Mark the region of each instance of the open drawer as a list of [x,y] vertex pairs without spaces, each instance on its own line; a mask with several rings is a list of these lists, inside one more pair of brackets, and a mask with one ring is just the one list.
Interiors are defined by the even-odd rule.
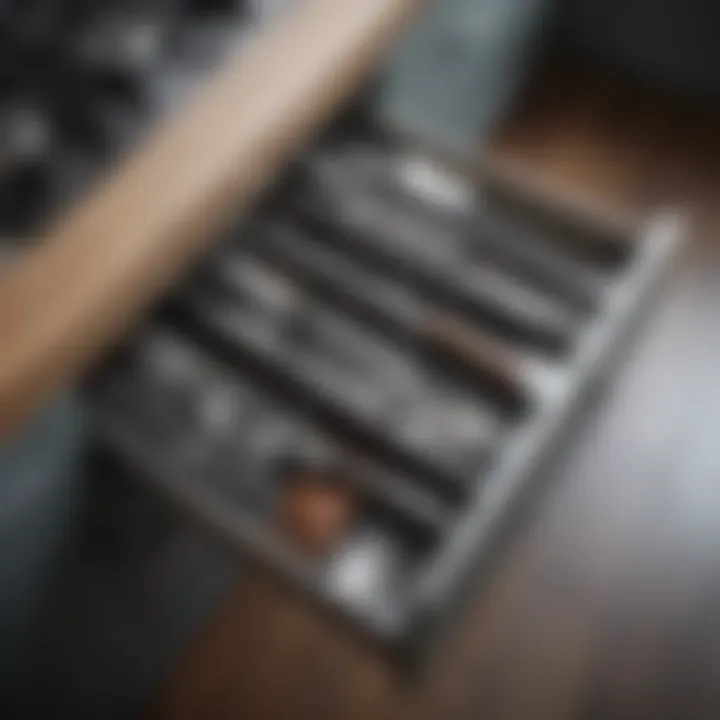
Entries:
[[496,170],[458,168],[407,142],[359,130],[335,132],[308,152],[253,214],[241,221],[185,284],[157,309],[140,332],[100,371],[93,385],[103,441],[126,463],[238,551],[355,628],[407,668],[421,667],[479,570],[494,555],[516,507],[591,388],[605,378],[624,339],[674,257],[681,238],[680,217],[665,212],[635,226],[596,217]]

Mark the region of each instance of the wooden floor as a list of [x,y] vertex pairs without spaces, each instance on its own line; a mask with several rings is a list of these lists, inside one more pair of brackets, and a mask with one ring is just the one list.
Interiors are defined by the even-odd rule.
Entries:
[[451,719],[460,718],[560,720],[567,718],[720,718],[720,239],[720,156],[716,118],[701,119],[645,92],[572,77],[546,83],[495,146],[504,161],[518,163],[551,182],[617,207],[635,209],[663,202],[683,203],[693,214],[693,240],[657,313],[643,332],[635,352],[604,400],[603,408],[586,423],[541,503],[504,553],[503,559],[440,656],[423,687],[409,688],[396,682],[386,669],[314,616],[256,581],[239,587],[168,678],[150,711],[150,718],[176,720],[195,718]]

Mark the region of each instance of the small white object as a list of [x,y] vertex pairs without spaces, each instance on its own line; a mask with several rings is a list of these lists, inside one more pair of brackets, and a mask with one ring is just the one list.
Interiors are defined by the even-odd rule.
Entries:
[[414,155],[410,155],[399,158],[398,166],[398,177],[402,186],[419,198],[435,205],[449,210],[460,211],[466,211],[472,207],[474,200],[474,192],[472,186],[465,181],[461,176],[437,165],[426,158]]
[[399,563],[399,554],[389,539],[378,532],[366,531],[352,536],[332,559],[328,567],[327,580],[329,591],[336,596],[359,607],[366,607],[382,602],[389,592],[392,577]]

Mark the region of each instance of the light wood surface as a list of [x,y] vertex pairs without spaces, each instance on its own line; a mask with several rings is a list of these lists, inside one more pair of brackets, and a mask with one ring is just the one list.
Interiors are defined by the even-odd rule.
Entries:
[[171,286],[216,237],[223,222],[250,204],[284,164],[357,85],[420,2],[410,0],[309,0],[245,48],[199,90],[198,95],[94,190],[92,195],[50,229],[46,237],[4,277],[0,290],[0,439],[18,430],[59,389],[72,382],[165,290]]

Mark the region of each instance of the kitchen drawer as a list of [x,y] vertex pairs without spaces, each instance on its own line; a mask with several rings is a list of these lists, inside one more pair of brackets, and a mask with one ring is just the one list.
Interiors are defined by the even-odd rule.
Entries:
[[[369,129],[335,133],[306,157],[253,214],[229,233],[225,241],[100,373],[92,388],[104,442],[142,477],[225,543],[352,628],[406,669],[421,667],[480,569],[496,555],[516,509],[589,391],[605,377],[620,344],[674,257],[681,235],[680,217],[666,213],[635,225],[573,207],[533,186],[489,167],[473,176],[414,146]],[[327,513],[321,523],[312,508],[317,498]]]

